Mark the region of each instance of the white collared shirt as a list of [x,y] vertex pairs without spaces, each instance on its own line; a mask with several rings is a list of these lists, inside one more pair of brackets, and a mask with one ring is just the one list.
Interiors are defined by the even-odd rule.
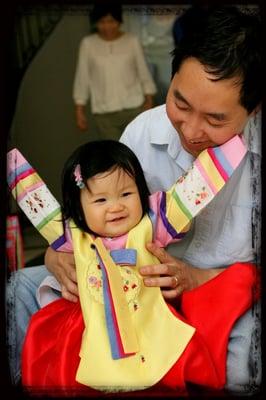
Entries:
[[[250,150],[240,166],[220,193],[200,215],[194,220],[193,227],[189,233],[180,243],[169,246],[170,253],[192,264],[203,268],[222,267],[238,261],[253,261],[255,257],[255,251],[259,245],[259,220],[255,221],[251,211],[260,206],[260,165],[261,151],[260,140],[261,126],[260,113],[255,118],[251,118],[244,130],[244,138]],[[186,152],[181,145],[178,135],[168,118],[166,113],[165,104],[147,111],[141,114],[127,126],[120,140],[131,148],[138,157],[141,163],[150,191],[167,190],[179,176],[190,167],[194,159],[192,155]],[[252,239],[256,235],[255,248],[253,248]]]

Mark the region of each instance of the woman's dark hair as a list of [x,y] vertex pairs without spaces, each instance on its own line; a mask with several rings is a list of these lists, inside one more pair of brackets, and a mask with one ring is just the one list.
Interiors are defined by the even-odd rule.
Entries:
[[[196,58],[204,67],[207,73],[212,74],[215,81],[232,78],[236,78],[236,82],[241,85],[240,94],[240,104],[250,113],[258,106],[262,99],[262,31],[261,22],[259,16],[254,12],[241,11],[238,7],[230,6],[222,6],[218,7],[212,6],[200,13],[197,23],[190,29],[185,30],[181,39],[172,53],[173,57],[172,64],[172,78],[179,70],[183,62],[190,57]],[[186,23],[187,27],[191,26],[188,16]],[[195,15],[191,12],[191,16]]]
[[111,3],[113,2],[101,4],[99,1],[99,4],[95,4],[92,9],[90,15],[90,20],[92,24],[93,25],[97,23],[100,19],[110,14],[114,19],[120,23],[124,22],[123,21],[122,16],[122,6],[119,4],[113,4]]
[[76,166],[80,164],[80,169],[83,182],[86,185],[87,180],[98,174],[118,168],[120,168],[129,175],[134,178],[138,189],[142,206],[143,215],[149,211],[149,192],[142,168],[136,156],[127,146],[120,142],[112,140],[101,140],[99,141],[92,141],[78,147],[67,160],[62,171],[62,191],[63,205],[62,209],[63,221],[69,218],[73,219],[78,228],[85,232],[92,233],[86,223],[80,200],[80,189],[76,183],[74,173]]

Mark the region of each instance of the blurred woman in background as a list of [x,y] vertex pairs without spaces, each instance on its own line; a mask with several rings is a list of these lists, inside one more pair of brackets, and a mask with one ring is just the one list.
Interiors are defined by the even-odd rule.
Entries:
[[119,139],[127,124],[141,112],[153,107],[153,97],[156,92],[156,87],[146,62],[142,48],[137,36],[121,30],[122,18],[122,7],[115,5],[95,5],[90,15],[91,21],[97,31],[85,37],[81,40],[74,84],[73,95],[75,106],[76,121],[79,129],[86,132],[89,128],[85,111],[85,107],[89,99],[92,113],[98,134],[100,138]]

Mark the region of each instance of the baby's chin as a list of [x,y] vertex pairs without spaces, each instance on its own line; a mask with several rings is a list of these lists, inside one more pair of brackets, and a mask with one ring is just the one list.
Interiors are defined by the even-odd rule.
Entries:
[[135,227],[136,225],[133,226],[129,228],[131,229],[127,229],[116,232],[110,232],[105,235],[101,235],[101,236],[111,238],[113,239],[121,237],[129,233],[129,231]]
[[118,238],[127,234],[129,232],[125,230],[123,230],[119,232],[103,232],[97,235],[103,238],[107,238],[112,239]]

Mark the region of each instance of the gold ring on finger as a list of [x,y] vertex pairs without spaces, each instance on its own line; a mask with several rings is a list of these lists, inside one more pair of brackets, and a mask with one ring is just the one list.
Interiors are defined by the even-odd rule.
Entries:
[[175,275],[173,278],[175,283],[173,287],[175,289],[178,285],[178,279]]

